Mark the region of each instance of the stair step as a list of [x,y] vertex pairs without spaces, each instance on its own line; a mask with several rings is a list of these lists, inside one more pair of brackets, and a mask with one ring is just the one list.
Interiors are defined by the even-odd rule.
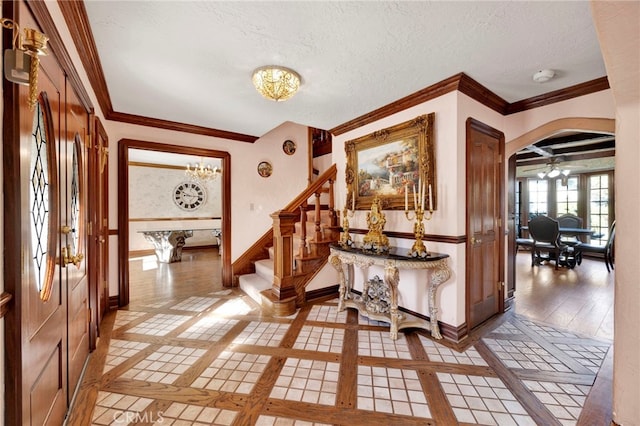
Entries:
[[271,257],[271,259],[264,259],[254,262],[255,267],[256,271],[256,274],[260,276],[264,279],[268,281],[272,282],[274,274],[274,261]]
[[266,280],[258,274],[246,274],[238,277],[240,289],[245,293],[259,305],[262,306],[262,297],[261,293],[266,290],[270,289],[272,286],[272,282]]

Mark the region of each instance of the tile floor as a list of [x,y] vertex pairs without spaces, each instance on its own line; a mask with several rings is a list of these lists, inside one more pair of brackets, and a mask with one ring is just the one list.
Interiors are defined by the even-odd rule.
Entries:
[[608,340],[589,338],[512,315],[505,315],[503,321],[462,352],[421,332],[400,333],[397,341],[390,340],[386,324],[359,318],[354,310],[338,312],[336,299],[308,306],[287,318],[263,318],[253,302],[235,290],[224,291],[161,302],[133,304],[115,314],[111,334],[102,338],[94,355],[107,345],[102,374],[93,400],[87,400],[94,408],[90,418],[93,425],[153,424],[160,425],[244,425],[401,424],[577,425],[597,374],[612,344]]

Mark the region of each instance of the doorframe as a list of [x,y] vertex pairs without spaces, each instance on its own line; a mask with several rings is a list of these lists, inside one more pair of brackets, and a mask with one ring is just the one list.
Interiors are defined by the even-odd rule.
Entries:
[[121,139],[118,143],[118,208],[120,212],[118,216],[118,252],[119,264],[118,268],[119,282],[118,306],[123,307],[129,304],[129,207],[128,203],[129,197],[128,154],[130,148],[161,152],[216,158],[221,160],[223,173],[221,174],[222,184],[222,212],[221,225],[223,238],[221,242],[222,246],[222,283],[224,287],[232,287],[231,250],[231,157],[228,152],[203,148],[188,147],[147,141],[127,139]]

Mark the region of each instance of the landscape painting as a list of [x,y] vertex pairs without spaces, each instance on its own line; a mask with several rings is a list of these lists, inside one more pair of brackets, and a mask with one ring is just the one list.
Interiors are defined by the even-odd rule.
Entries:
[[[346,177],[348,192],[348,203],[358,209],[369,209],[374,198],[379,197],[384,210],[404,209],[408,200],[414,200],[414,192],[419,191],[420,183],[433,186],[433,205],[436,206],[434,145],[433,140],[433,124],[434,114],[430,113],[386,129],[381,130],[345,143],[347,158]],[[409,207],[413,208],[413,201]]]

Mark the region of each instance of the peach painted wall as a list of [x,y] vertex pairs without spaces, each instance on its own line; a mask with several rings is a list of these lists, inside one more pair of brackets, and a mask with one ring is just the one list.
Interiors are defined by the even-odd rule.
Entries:
[[615,276],[613,374],[613,420],[618,424],[626,426],[640,425],[640,333],[638,327],[640,323],[640,287],[639,283],[640,269],[638,258],[640,251],[640,229],[638,225],[640,201],[640,175],[638,168],[640,161],[640,30],[638,24],[640,20],[640,2],[614,2],[592,1],[591,6],[594,21],[615,103],[616,133],[616,175],[618,184],[616,188],[616,263]]
[[[464,234],[464,209],[458,196],[460,188],[465,183],[460,181],[460,164],[464,169],[464,141],[461,137],[458,126],[458,95],[454,92],[411,108],[344,134],[333,137],[332,155],[338,169],[336,202],[341,211],[346,197],[345,171],[346,157],[344,149],[344,142],[412,119],[423,114],[435,113],[434,131],[437,183],[438,207],[431,220],[425,222],[425,233],[456,237]],[[462,244],[455,244],[435,242],[426,242],[429,251],[450,254],[449,265],[453,272],[451,278],[438,290],[439,319],[447,324],[458,325],[464,322],[464,315],[460,314],[459,305],[464,303],[464,298],[460,299],[460,285],[464,286],[464,248]],[[399,296],[402,306],[414,311],[428,315],[426,292],[426,272],[402,271],[400,275]],[[413,222],[408,221],[402,211],[385,211],[386,221],[385,230],[390,230],[409,233],[413,232]],[[366,211],[360,209],[349,222],[351,228],[366,229]],[[389,238],[391,245],[409,249],[414,240]],[[356,290],[365,279],[356,271]],[[382,273],[372,266],[370,276]],[[362,242],[362,235],[355,234],[356,242]]]

